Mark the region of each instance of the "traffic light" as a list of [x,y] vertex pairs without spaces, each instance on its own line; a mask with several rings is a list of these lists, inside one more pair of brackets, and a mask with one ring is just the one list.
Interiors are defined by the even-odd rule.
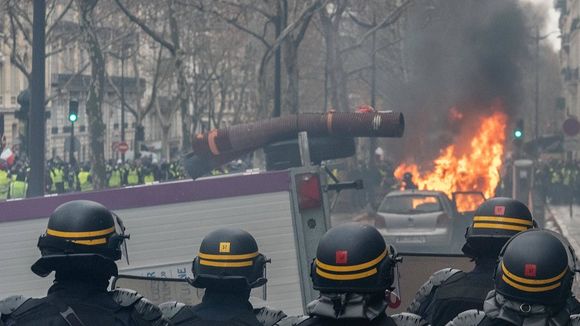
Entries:
[[523,139],[524,135],[524,120],[522,119],[518,119],[513,133],[514,137],[515,140],[519,140]]
[[75,123],[78,119],[78,101],[73,99],[69,101],[69,111],[68,118],[71,123]]
[[21,91],[17,97],[17,102],[20,106],[20,109],[15,112],[15,117],[20,120],[24,121],[28,121],[29,115],[28,117],[29,112],[30,102],[30,93],[29,89],[24,89],[26,90]]

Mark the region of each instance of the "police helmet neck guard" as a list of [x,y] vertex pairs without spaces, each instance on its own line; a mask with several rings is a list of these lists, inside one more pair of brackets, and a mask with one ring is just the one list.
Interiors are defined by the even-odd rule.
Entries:
[[394,280],[394,269],[398,260],[394,247],[388,247],[380,233],[372,226],[353,223],[346,223],[330,229],[320,240],[317,250],[316,258],[311,265],[311,278],[315,289],[327,293],[344,293],[348,292],[361,293],[368,293],[383,292],[391,287]]
[[221,289],[227,291],[242,291],[262,286],[267,282],[265,275],[265,266],[269,260],[263,255],[259,253],[257,244],[252,235],[243,230],[235,228],[222,228],[212,232],[205,236],[201,244],[198,255],[194,258],[192,266],[193,278],[191,283],[194,287],[201,288]]
[[111,275],[116,275],[117,268],[114,262],[122,258],[124,241],[129,238],[122,223],[121,219],[102,205],[93,201],[83,200],[76,200],[60,205],[50,216],[46,232],[39,237],[38,244],[42,257],[32,265],[31,269],[35,274],[44,277],[64,265],[70,266],[76,264],[80,265],[90,259],[101,260],[103,264],[107,266]]
[[554,306],[565,304],[567,300],[571,295],[571,290],[575,268],[575,258],[571,258],[572,252],[568,250],[558,235],[551,231],[537,229],[533,229],[520,233],[509,240],[501,251],[494,278],[496,291],[508,299],[524,303]]
[[475,212],[472,224],[467,230],[465,236],[466,242],[462,249],[466,255],[473,258],[478,257],[496,257],[507,240],[517,233],[533,228],[535,225],[531,213],[525,204],[511,198],[497,197],[486,200],[483,204],[481,204]]

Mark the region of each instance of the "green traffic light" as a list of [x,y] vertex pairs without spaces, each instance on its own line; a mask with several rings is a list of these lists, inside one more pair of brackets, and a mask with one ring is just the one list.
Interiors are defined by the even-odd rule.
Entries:
[[68,116],[70,122],[74,122],[73,123],[77,121],[78,117],[76,114],[69,114],[69,118]]
[[523,132],[520,130],[516,130],[514,133],[515,138],[521,138],[523,136]]

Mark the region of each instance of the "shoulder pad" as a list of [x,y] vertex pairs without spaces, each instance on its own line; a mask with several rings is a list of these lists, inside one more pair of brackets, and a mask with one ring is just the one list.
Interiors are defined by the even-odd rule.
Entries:
[[124,307],[126,307],[130,306],[134,304],[138,301],[144,297],[137,292],[133,290],[120,288],[116,288],[112,293],[113,300],[120,305]]
[[407,309],[408,312],[417,314],[421,314],[421,310],[425,309],[424,305],[428,304],[428,300],[434,289],[438,287],[451,277],[456,274],[462,272],[461,270],[457,269],[450,268],[446,268],[436,272],[432,274],[428,281],[421,286],[417,292],[414,299]]
[[396,314],[391,316],[391,318],[395,323],[398,326],[417,326],[428,325],[427,321],[423,320],[419,315],[408,313],[403,312],[403,313]]
[[281,320],[276,324],[274,325],[279,326],[295,326],[300,325],[305,321],[309,319],[309,316],[293,316],[291,317],[286,317]]
[[274,309],[267,307],[263,307],[259,309],[254,309],[255,316],[262,325],[267,326],[272,326],[277,324],[281,320],[288,316],[283,311]]
[[163,316],[165,318],[170,320],[178,314],[186,305],[182,303],[180,303],[176,301],[172,301],[170,302],[166,302],[159,305],[159,309],[160,309]]
[[580,314],[570,315],[570,325],[573,326],[579,326],[580,324]]
[[22,296],[23,295],[15,295],[4,299],[0,302],[0,315],[9,315],[13,313],[15,311],[23,304],[30,299],[30,298]]
[[146,321],[153,321],[157,320],[162,319],[162,313],[160,308],[147,299],[142,297],[134,306],[134,310]]
[[486,314],[482,311],[473,309],[461,313],[458,315],[451,321],[446,326],[474,326],[479,325],[484,318]]

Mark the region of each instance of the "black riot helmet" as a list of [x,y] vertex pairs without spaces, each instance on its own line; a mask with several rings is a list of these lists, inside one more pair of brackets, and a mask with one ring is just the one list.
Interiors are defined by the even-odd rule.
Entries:
[[237,228],[220,228],[206,235],[202,241],[199,251],[198,256],[194,258],[192,267],[193,277],[191,284],[198,288],[218,288],[228,290],[246,290],[264,285],[268,281],[265,277],[265,266],[268,261],[265,256],[259,253],[256,241],[252,235],[245,231]]
[[570,257],[571,253],[566,246],[554,232],[540,229],[533,229],[520,233],[509,240],[501,251],[495,275],[495,285],[496,291],[508,299],[524,303],[556,306],[565,304],[567,300],[571,295],[571,290],[575,268],[574,258]]
[[392,286],[394,279],[394,269],[398,260],[394,247],[388,247],[380,233],[373,226],[354,223],[345,223],[330,229],[321,239],[318,245],[316,257],[311,266],[311,278],[315,289],[326,293],[331,292],[346,293],[344,292],[365,293],[383,292]]
[[130,237],[125,234],[125,229],[120,218],[99,203],[86,200],[75,200],[63,204],[56,208],[50,217],[46,231],[39,239],[38,246],[41,252],[41,258],[30,267],[34,273],[43,277],[58,269],[66,266],[87,264],[88,259],[99,260],[98,264],[111,275],[117,275],[117,268],[114,262],[122,258],[124,248],[124,241]]
[[534,228],[534,222],[530,211],[525,204],[515,199],[500,197],[495,197],[487,200],[479,206],[475,212],[472,224],[466,231],[466,242],[462,249],[466,255],[473,258],[478,257],[487,257],[494,258],[498,256],[499,252],[508,239],[519,232]]

